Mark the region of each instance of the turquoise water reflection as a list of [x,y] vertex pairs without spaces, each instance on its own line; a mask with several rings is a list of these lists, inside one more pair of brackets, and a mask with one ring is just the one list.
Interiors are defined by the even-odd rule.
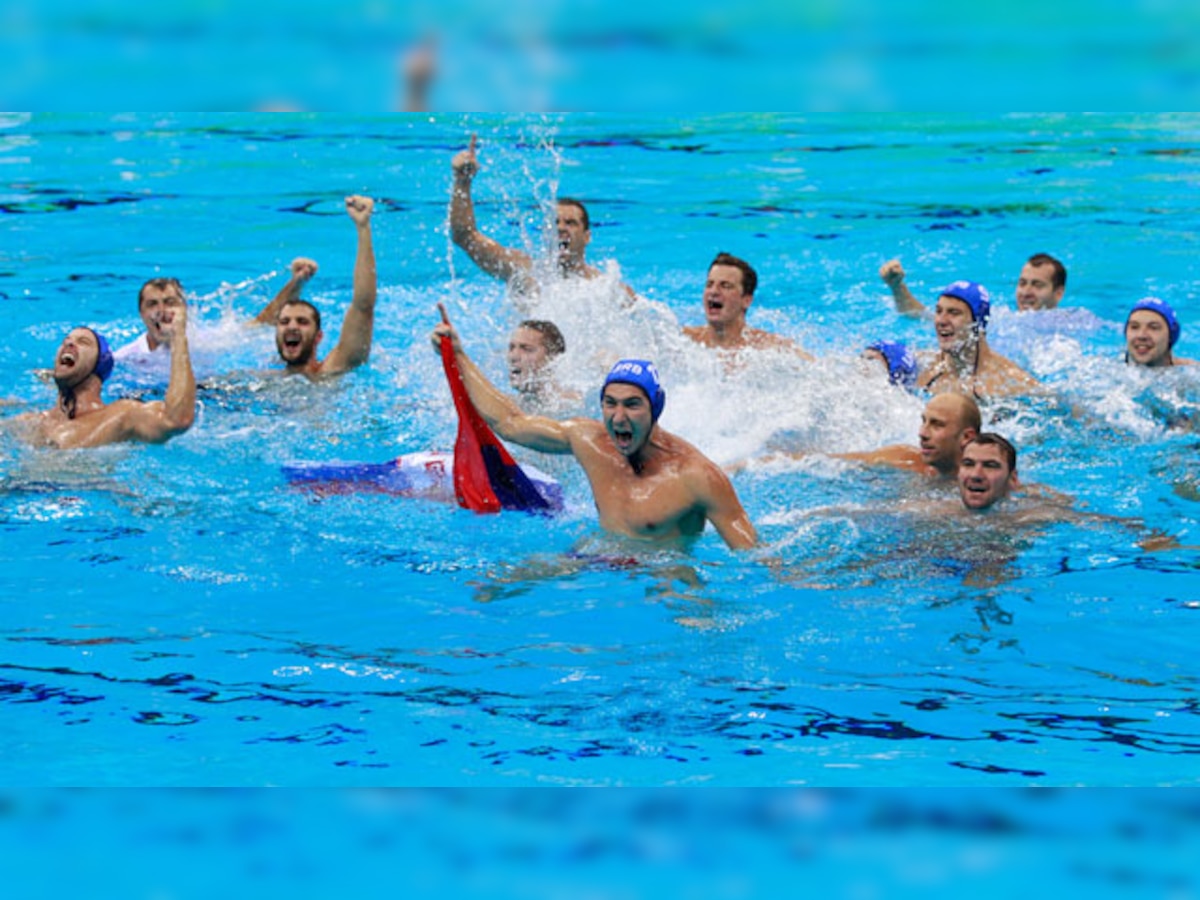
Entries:
[[[995,341],[1059,392],[1056,400],[992,411],[1021,448],[1024,472],[1101,512],[1138,517],[1195,545],[1195,435],[1165,429],[1160,412],[1194,405],[1195,384],[1181,378],[1153,381],[1120,365],[1120,323],[1130,301],[1150,292],[1171,298],[1185,321],[1181,352],[1194,357],[1194,116],[826,117],[450,117],[79,115],[6,119],[0,290],[10,341],[0,392],[23,410],[49,402],[37,376],[66,327],[84,318],[122,340],[136,334],[136,286],[159,271],[181,276],[209,341],[200,422],[171,445],[53,455],[1,443],[0,668],[9,732],[3,750],[11,782],[42,784],[1186,784],[1196,779],[1194,551],[1142,552],[1127,529],[1061,526],[985,540],[969,531],[918,525],[890,513],[897,499],[927,492],[903,476],[815,458],[787,468],[752,466],[734,482],[781,568],[727,552],[711,531],[687,554],[655,553],[636,568],[589,567],[538,579],[527,571],[583,545],[604,550],[582,476],[564,465],[569,511],[551,526],[526,516],[477,517],[453,508],[367,495],[321,497],[285,488],[279,467],[292,460],[384,460],[403,452],[446,447],[453,437],[451,406],[426,339],[437,299],[447,301],[477,357],[496,375],[513,312],[501,289],[450,247],[445,227],[450,157],[474,130],[481,134],[480,216],[484,229],[512,243],[539,235],[539,201],[557,189],[588,200],[595,225],[591,251],[652,302],[634,321],[571,291],[547,300],[574,347],[650,346],[668,378],[666,424],[724,463],[757,455],[776,442],[836,452],[912,440],[921,402],[864,381],[851,362],[866,340],[892,334],[929,347],[928,326],[898,319],[876,274],[881,260],[900,254],[916,291],[968,274],[993,288]],[[238,324],[273,292],[293,256],[314,255],[322,266],[311,293],[335,324],[348,298],[352,245],[340,198],[360,190],[376,196],[381,289],[376,351],[368,368],[330,387],[268,381],[238,373],[270,365],[271,342]],[[810,368],[755,366],[736,378],[677,340],[676,325],[698,323],[702,272],[718,248],[753,259],[762,281],[751,320],[793,337],[823,360]],[[1030,252],[1048,249],[1069,266],[1068,303],[1093,317],[1034,324],[1010,311],[1014,275]],[[121,375],[109,392],[157,396],[155,379]],[[590,396],[596,376],[581,352],[565,374]],[[849,506],[854,515],[816,515],[816,508]]]

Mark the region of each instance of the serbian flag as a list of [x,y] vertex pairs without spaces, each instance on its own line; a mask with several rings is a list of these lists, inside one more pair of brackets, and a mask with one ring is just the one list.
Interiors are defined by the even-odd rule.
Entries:
[[531,511],[551,511],[551,505],[525,474],[475,408],[468,395],[448,335],[441,338],[441,356],[459,420],[454,454],[453,479],[456,498],[460,506],[478,512],[497,512],[503,508]]

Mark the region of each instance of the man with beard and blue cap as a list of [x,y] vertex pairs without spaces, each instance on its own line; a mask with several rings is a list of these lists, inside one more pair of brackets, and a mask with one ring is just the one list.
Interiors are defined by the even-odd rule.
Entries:
[[188,347],[186,328],[186,305],[175,313],[172,321],[162,323],[161,335],[171,352],[170,380],[164,400],[149,402],[124,398],[106,405],[101,396],[103,384],[113,370],[114,358],[106,339],[90,327],[75,327],[65,337],[55,357],[53,375],[59,394],[55,407],[48,411],[21,415],[7,421],[5,425],[19,431],[32,443],[61,449],[99,446],[124,441],[161,443],[191,427],[195,418],[196,388]]
[[449,337],[470,401],[500,438],[545,453],[573,455],[589,478],[601,526],[607,531],[661,545],[699,536],[709,521],[731,549],[745,549],[757,544],[757,533],[724,471],[692,445],[658,425],[666,397],[655,366],[647,360],[625,359],[614,364],[599,391],[602,420],[578,418],[560,420],[524,413],[514,401],[494,386],[464,352],[459,336],[442,311],[443,319],[431,335],[435,349],[440,353],[442,337]]
[[919,370],[915,387],[937,394],[952,391],[967,393],[981,400],[1004,396],[1025,395],[1036,391],[1041,385],[1014,362],[990,349],[986,337],[986,329],[990,308],[989,294],[982,284],[960,279],[942,289],[934,310],[934,327],[938,345],[938,351],[918,354]]

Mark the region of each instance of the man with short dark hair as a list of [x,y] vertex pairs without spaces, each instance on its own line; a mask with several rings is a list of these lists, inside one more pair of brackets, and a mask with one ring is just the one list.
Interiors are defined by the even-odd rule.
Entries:
[[[463,249],[479,267],[489,274],[510,284],[519,295],[534,295],[538,292],[533,258],[523,250],[505,247],[480,231],[476,223],[474,204],[471,191],[472,181],[480,169],[476,153],[477,136],[472,134],[468,148],[455,155],[451,162],[454,179],[451,196],[450,229],[453,242]],[[599,278],[603,273],[586,262],[586,249],[591,240],[590,218],[582,201],[560,196],[556,203],[556,270],[561,277]],[[630,301],[637,296],[627,285],[621,284],[622,289]]]
[[1007,498],[1010,492],[1020,487],[1017,472],[1017,455],[1014,445],[996,433],[983,432],[968,441],[963,448],[958,473],[960,497],[965,508],[976,511],[983,511],[993,507]]
[[146,281],[138,292],[138,311],[146,330],[143,334],[113,352],[114,360],[121,361],[148,358],[156,354],[166,355],[169,350],[163,335],[163,326],[169,324],[175,314],[186,302],[184,291],[179,280],[172,277],[155,277]]
[[320,313],[313,304],[299,297],[299,289],[316,271],[316,263],[302,258],[292,263],[292,278],[271,303],[255,318],[254,322],[275,324],[277,350],[286,367],[286,374],[301,374],[311,378],[336,376],[361,365],[369,358],[372,341],[377,289],[377,280],[371,228],[374,201],[366,196],[352,195],[345,198],[346,210],[357,230],[357,252],[353,278],[353,295],[344,318],[338,343],[324,360],[318,358],[317,351],[323,336]]
[[746,313],[753,301],[758,282],[757,273],[747,261],[725,252],[720,252],[710,264],[703,293],[703,303],[706,325],[685,327],[682,332],[692,340],[706,347],[724,350],[759,349],[786,349],[807,360],[814,359],[787,338],[760,329],[749,327],[746,322]]
[[1016,289],[1017,306],[1019,311],[1047,310],[1056,308],[1064,297],[1067,276],[1066,269],[1062,262],[1047,253],[1037,253],[1030,257],[1021,269]]
[[566,350],[565,338],[554,323],[546,320],[526,319],[519,323],[510,336],[507,354],[510,386],[518,392],[520,405],[527,410],[547,411],[569,404],[577,403],[581,398],[578,393],[564,388],[555,381],[553,374],[554,363]]

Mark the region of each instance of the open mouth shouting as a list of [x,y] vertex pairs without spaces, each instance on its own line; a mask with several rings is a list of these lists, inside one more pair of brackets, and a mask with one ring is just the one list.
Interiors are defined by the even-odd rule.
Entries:
[[287,330],[280,337],[279,343],[282,354],[287,358],[293,358],[301,353],[303,348],[303,336],[298,330]]
[[634,447],[635,433],[632,427],[628,423],[621,424],[613,423],[610,427],[610,432],[613,442],[619,451],[625,454],[631,453]]

